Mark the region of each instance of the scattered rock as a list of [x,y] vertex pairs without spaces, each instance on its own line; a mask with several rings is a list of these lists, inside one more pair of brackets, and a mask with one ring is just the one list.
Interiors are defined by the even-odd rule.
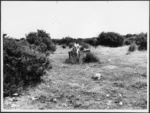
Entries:
[[14,93],[12,96],[16,97],[20,95],[18,93]]
[[38,99],[38,97],[31,97],[31,101],[32,99],[33,101]]
[[109,97],[111,95],[107,94],[106,93],[106,97]]
[[52,102],[57,103],[57,99],[55,98],[51,99]]
[[72,95],[68,95],[67,98],[69,99],[74,98],[74,95],[70,94]]
[[102,99],[97,99],[97,101],[100,101]]
[[92,75],[92,79],[97,80],[101,79],[101,74],[100,73],[96,73],[93,77]]
[[120,103],[119,101],[119,105],[123,105],[123,104],[122,100]]
[[122,94],[118,93],[119,96],[122,97]]

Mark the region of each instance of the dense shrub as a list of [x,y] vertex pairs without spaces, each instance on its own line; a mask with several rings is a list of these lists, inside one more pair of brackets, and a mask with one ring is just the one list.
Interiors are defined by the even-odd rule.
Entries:
[[98,36],[97,41],[99,42],[96,42],[100,45],[112,47],[115,47],[122,46],[124,41],[124,37],[117,33],[111,32],[106,32],[108,33],[103,32]]
[[140,33],[136,41],[136,42],[139,46],[138,50],[147,50],[147,34],[141,33]]
[[86,55],[87,56],[83,58],[83,62],[86,63],[95,62],[99,62],[99,60],[93,53],[89,53]]
[[50,51],[54,52],[56,49],[56,47],[52,41],[50,35],[44,31],[42,30],[37,30],[37,32],[32,32],[27,35],[26,36],[26,40],[31,44],[33,44],[37,46],[39,51],[42,52],[46,52],[47,50]]
[[137,37],[137,34],[127,34],[125,35],[124,36],[125,40],[126,38]]
[[52,42],[56,45],[60,45],[60,40],[62,39],[52,39]]
[[124,41],[124,45],[131,45],[132,43],[136,43],[137,45],[137,41],[136,41],[138,36],[133,36],[126,38]]
[[129,39],[125,39],[123,45],[131,45],[133,42]]
[[73,42],[77,41],[76,40],[70,37],[65,37],[61,39],[59,43],[60,45],[64,44],[68,46],[69,46],[69,43]]
[[36,83],[40,82],[41,79],[40,79],[43,74],[44,74],[46,69],[51,68],[51,67],[50,63],[45,54],[43,54],[35,50],[28,46],[28,44],[25,40],[23,41],[16,41],[15,39],[5,38],[3,40],[4,47],[3,48],[4,70],[3,82],[4,84],[4,96],[10,96],[14,93],[18,91],[21,87],[29,85],[29,84]]
[[129,47],[128,52],[133,52],[137,49],[137,45],[134,43],[132,43]]
[[146,41],[143,40],[139,45],[138,50],[141,50],[139,51],[143,50],[147,50],[147,41],[145,40]]
[[91,37],[93,38],[88,38],[84,39],[84,42],[87,43],[92,46],[96,47],[97,45],[97,37]]

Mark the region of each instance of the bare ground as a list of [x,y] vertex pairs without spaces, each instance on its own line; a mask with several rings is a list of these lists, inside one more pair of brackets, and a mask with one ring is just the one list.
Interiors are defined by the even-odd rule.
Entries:
[[[51,109],[55,110],[80,109],[84,110],[91,109],[95,110],[102,109],[124,109],[128,110],[139,109],[147,109],[147,51],[143,52],[136,51],[126,56],[128,45],[123,47],[116,48],[100,47],[96,48],[91,48],[92,52],[99,57],[101,63],[77,64],[73,65],[64,63],[64,62],[68,57],[68,53],[69,49],[63,49],[57,46],[57,51],[53,54],[50,57],[53,68],[49,70],[45,76],[43,76],[43,82],[36,86],[28,88],[27,90],[23,91],[21,95],[17,97],[8,97],[4,99],[4,109],[11,109],[32,110],[30,109],[39,110],[46,110]],[[99,80],[93,80],[91,77],[97,73],[100,73],[103,77]]]

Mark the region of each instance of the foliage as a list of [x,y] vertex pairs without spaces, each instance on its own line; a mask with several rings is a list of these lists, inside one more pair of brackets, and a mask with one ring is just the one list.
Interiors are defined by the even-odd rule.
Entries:
[[95,62],[99,62],[99,60],[93,53],[89,53],[86,55],[87,56],[83,58],[83,62],[86,63]]
[[137,41],[137,43],[139,46],[138,50],[147,50],[147,34],[142,33],[140,34],[139,35],[136,41]]
[[64,37],[66,38],[62,38],[59,43],[60,45],[64,44],[68,46],[69,46],[69,43],[74,42],[75,42],[75,39],[74,39],[70,37]]
[[97,37],[91,37],[93,38],[88,38],[84,39],[84,42],[89,44],[90,45],[95,47],[96,45],[97,47]]
[[137,49],[137,45],[134,43],[132,43],[129,47],[128,52],[133,52]]
[[37,30],[37,32],[32,32],[27,35],[26,36],[26,40],[31,44],[33,44],[37,46],[39,51],[42,52],[46,52],[47,50],[50,51],[54,52],[56,49],[56,47],[52,41],[50,35],[44,31],[42,30]]
[[129,39],[125,39],[123,45],[130,45],[134,42]]
[[28,85],[34,83],[32,84],[40,82],[40,77],[44,74],[46,69],[51,68],[51,67],[50,63],[45,54],[43,54],[38,51],[37,51],[30,46],[27,42],[27,41],[23,39],[24,40],[17,41],[14,39],[4,37],[3,39],[4,43],[3,41],[4,46],[3,49],[4,67],[4,74],[3,78],[4,88],[4,96],[10,96],[14,93],[18,91],[19,91],[20,88]]
[[136,41],[138,36],[133,36],[126,38],[124,41],[124,45],[131,45],[132,43],[136,43],[137,45]]
[[111,47],[115,47],[122,46],[123,45],[124,37],[117,33],[111,32],[106,32],[108,33],[103,32],[98,36],[97,41],[98,45],[108,46]]
[[[145,33],[142,33],[138,34],[129,34],[125,35],[124,45],[129,45],[133,43],[136,43],[136,45],[139,45],[141,49],[142,48],[144,50],[148,49],[147,48],[147,34]],[[141,44],[142,42],[142,46]]]

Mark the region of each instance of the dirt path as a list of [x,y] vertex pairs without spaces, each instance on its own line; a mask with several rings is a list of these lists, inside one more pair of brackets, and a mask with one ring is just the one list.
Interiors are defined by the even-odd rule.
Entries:
[[[125,55],[127,47],[123,47],[121,48],[116,48],[112,49],[104,48],[91,49],[100,59],[101,63],[79,64],[77,65],[65,64],[64,61],[68,56],[69,49],[58,48],[56,52],[50,56],[53,68],[46,73],[48,74],[43,77],[43,82],[35,87],[29,88],[24,92],[21,96],[12,98],[8,97],[4,99],[4,109],[20,109],[25,110],[30,109],[28,110],[34,109],[38,110],[40,109],[44,110],[51,109],[57,110],[78,109],[146,109],[147,103],[147,76],[146,71],[147,61],[146,52],[136,52],[129,55]],[[93,80],[92,77],[95,73],[100,73],[103,77],[99,80]]]

